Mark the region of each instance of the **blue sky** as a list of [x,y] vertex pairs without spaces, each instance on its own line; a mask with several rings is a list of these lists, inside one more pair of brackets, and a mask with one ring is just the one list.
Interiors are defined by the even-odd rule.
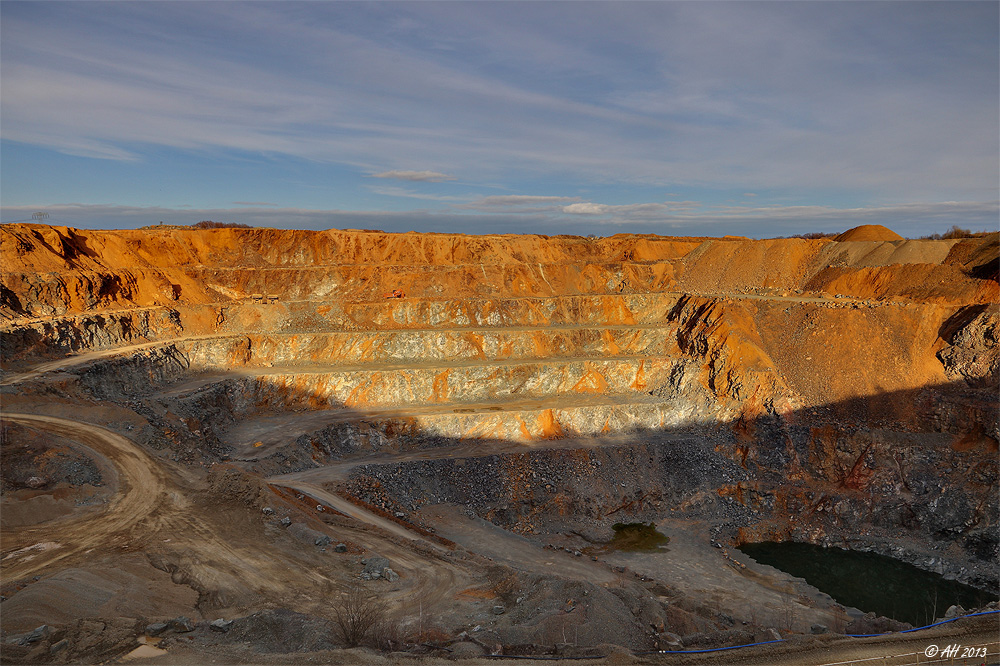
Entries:
[[910,237],[945,230],[953,224],[976,229],[997,229],[1000,173],[1000,79],[997,2],[613,2],[444,3],[316,2],[4,2],[0,3],[0,219],[6,223],[45,210],[53,223],[84,227],[132,227],[164,221],[186,225],[203,219],[295,228],[351,228],[482,233],[748,235],[767,237],[880,223]]

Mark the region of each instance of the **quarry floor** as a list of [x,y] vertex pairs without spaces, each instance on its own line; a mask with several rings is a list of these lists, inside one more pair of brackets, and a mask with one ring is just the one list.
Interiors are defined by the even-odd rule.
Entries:
[[[600,666],[618,666],[626,664],[659,665],[690,665],[705,664],[741,666],[839,666],[873,664],[889,666],[912,666],[918,664],[1000,663],[1000,629],[994,619],[967,622],[966,626],[928,630],[917,635],[905,634],[882,638],[855,639],[829,636],[823,640],[811,639],[776,645],[767,645],[722,653],[678,655],[660,654],[642,656],[613,651],[608,657],[581,662]],[[193,647],[179,646],[164,654],[118,663],[148,664],[152,666],[200,666],[207,663],[226,664],[325,664],[369,666],[393,666],[411,664],[438,666],[460,663],[473,666],[526,664],[532,660],[495,658],[454,659],[394,653],[382,654],[363,649],[283,655],[268,655],[236,649],[207,652]],[[932,645],[941,648],[956,644],[964,648],[985,648],[987,659],[928,659],[925,652]],[[580,660],[550,659],[540,663],[566,666],[580,664]]]
[[[334,487],[359,460],[269,480],[308,495],[298,506],[277,506],[277,512],[312,514],[314,501],[348,516],[334,520],[336,538],[350,543],[349,557],[317,553],[262,527],[255,508],[220,502],[204,473],[152,456],[122,435],[86,421],[108,419],[109,414],[55,403],[15,400],[16,409],[44,414],[5,413],[4,418],[72,439],[106,459],[118,472],[118,492],[100,509],[87,508],[47,523],[4,530],[3,584],[26,580],[59,567],[60,572],[30,583],[4,604],[5,632],[29,631],[40,624],[86,615],[90,606],[105,614],[140,609],[152,617],[190,613],[198,595],[177,572],[198,572],[198,562],[211,562],[214,576],[231,576],[248,596],[217,603],[212,615],[230,617],[255,594],[272,599],[279,597],[300,612],[321,611],[326,597],[353,567],[358,553],[375,552],[390,559],[402,578],[383,590],[399,613],[436,613],[441,617],[484,616],[482,601],[471,601],[461,593],[476,583],[475,571],[491,560],[525,570],[587,580],[613,587],[624,577],[667,581],[724,612],[737,612],[751,605],[776,616],[792,607],[797,623],[837,625],[833,601],[807,584],[735,552],[724,553],[710,542],[707,524],[665,519],[657,525],[671,540],[664,553],[605,553],[596,561],[544,546],[559,543],[565,535],[545,535],[529,539],[507,532],[479,518],[469,518],[454,504],[424,507],[419,518],[470,556],[457,556],[433,541],[353,505],[323,488]],[[896,635],[875,639],[793,636],[789,643],[714,654],[632,656],[613,652],[599,664],[644,663],[821,664],[889,657],[884,663],[914,663],[890,656],[920,652],[934,640],[971,646],[997,642],[998,626],[994,618],[946,626],[917,636]],[[172,646],[167,653],[131,659],[131,663],[166,664],[238,663],[455,663],[449,660],[352,650],[319,653],[265,654],[236,647]],[[399,459],[451,455],[459,452],[438,451],[400,454]],[[161,572],[148,566],[150,554],[169,563]],[[594,447],[619,442],[616,437],[588,442]],[[572,448],[581,442],[558,441],[546,445]],[[64,603],[66,590],[71,590],[75,605]],[[107,581],[115,583],[116,592],[108,599]],[[43,412],[61,412],[67,418],[48,416]],[[318,530],[330,524],[312,519]],[[464,663],[497,663],[480,659]]]

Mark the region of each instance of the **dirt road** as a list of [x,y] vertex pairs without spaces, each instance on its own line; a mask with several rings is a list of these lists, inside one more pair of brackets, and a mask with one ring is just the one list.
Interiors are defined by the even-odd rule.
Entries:
[[50,372],[66,369],[104,358],[129,354],[143,350],[172,345],[180,342],[216,338],[235,337],[231,335],[209,335],[205,336],[194,336],[149,342],[71,355],[58,359],[37,364],[27,371],[11,374],[0,381],[0,386],[14,385],[28,381]]
[[2,577],[4,581],[30,576],[61,561],[126,538],[131,529],[164,504],[178,500],[168,497],[166,476],[161,467],[141,449],[126,438],[98,426],[47,416],[6,413],[2,419],[49,432],[82,443],[103,455],[113,463],[119,472],[119,491],[101,512],[75,520],[58,521],[57,530],[48,524],[5,530],[3,534]]
[[318,501],[351,518],[374,526],[400,537],[421,543],[435,550],[441,550],[438,545],[424,538],[420,535],[400,525],[375,514],[317,486],[305,482],[287,481],[285,485]]
[[[941,666],[964,664],[997,664],[1000,660],[1000,614],[985,617],[969,618],[928,630],[905,634],[900,633],[868,638],[852,638],[830,635],[795,638],[783,643],[728,651],[697,654],[668,654],[645,656],[641,663],[662,664],[730,664],[737,666],[912,666],[918,665]],[[948,645],[963,648],[986,648],[988,658],[961,658],[962,648],[949,655],[941,653]]]
[[[240,605],[253,595],[309,599],[310,589],[341,588],[339,581],[294,552],[285,552],[283,543],[263,543],[246,534],[238,523],[222,524],[204,507],[188,498],[189,489],[179,486],[167,469],[130,440],[99,426],[54,417],[12,413],[2,419],[56,434],[88,446],[108,459],[118,470],[119,491],[100,512],[3,531],[2,582],[19,580],[111,552],[135,550],[166,553],[183,568],[190,566],[191,577],[222,591],[222,597]],[[447,562],[441,547],[318,488],[302,484],[303,489],[359,521],[359,527],[342,529],[335,537],[348,539],[390,559],[403,580],[386,595],[404,612],[420,606],[425,612],[438,604],[445,605],[469,578],[458,563]],[[366,525],[373,525],[418,544],[410,548],[372,532]]]

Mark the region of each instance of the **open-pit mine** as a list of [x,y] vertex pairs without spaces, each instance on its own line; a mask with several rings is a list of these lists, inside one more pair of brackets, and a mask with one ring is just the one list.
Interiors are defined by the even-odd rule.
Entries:
[[[606,663],[821,663],[918,653],[931,643],[998,648],[998,337],[998,233],[948,240],[906,240],[884,227],[867,226],[819,239],[521,236],[170,227],[98,231],[30,224],[0,226],[2,330],[2,518],[0,658],[6,663],[367,663],[490,657],[602,657]],[[864,608],[744,553],[739,547],[761,541],[834,547],[939,574],[973,601],[937,600],[910,620]],[[955,618],[923,632],[893,632]]]

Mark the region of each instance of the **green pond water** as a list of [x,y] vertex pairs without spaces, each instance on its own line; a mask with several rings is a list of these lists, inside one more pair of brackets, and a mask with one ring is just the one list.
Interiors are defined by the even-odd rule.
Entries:
[[617,523],[613,525],[614,537],[608,545],[608,549],[639,552],[646,551],[663,551],[669,542],[669,538],[657,530],[655,523],[646,524],[642,523]]
[[740,550],[757,561],[806,580],[810,584],[834,598],[838,603],[919,626],[927,625],[943,615],[949,606],[957,604],[967,609],[976,608],[995,600],[996,596],[885,556],[793,542],[764,542],[739,546]]

